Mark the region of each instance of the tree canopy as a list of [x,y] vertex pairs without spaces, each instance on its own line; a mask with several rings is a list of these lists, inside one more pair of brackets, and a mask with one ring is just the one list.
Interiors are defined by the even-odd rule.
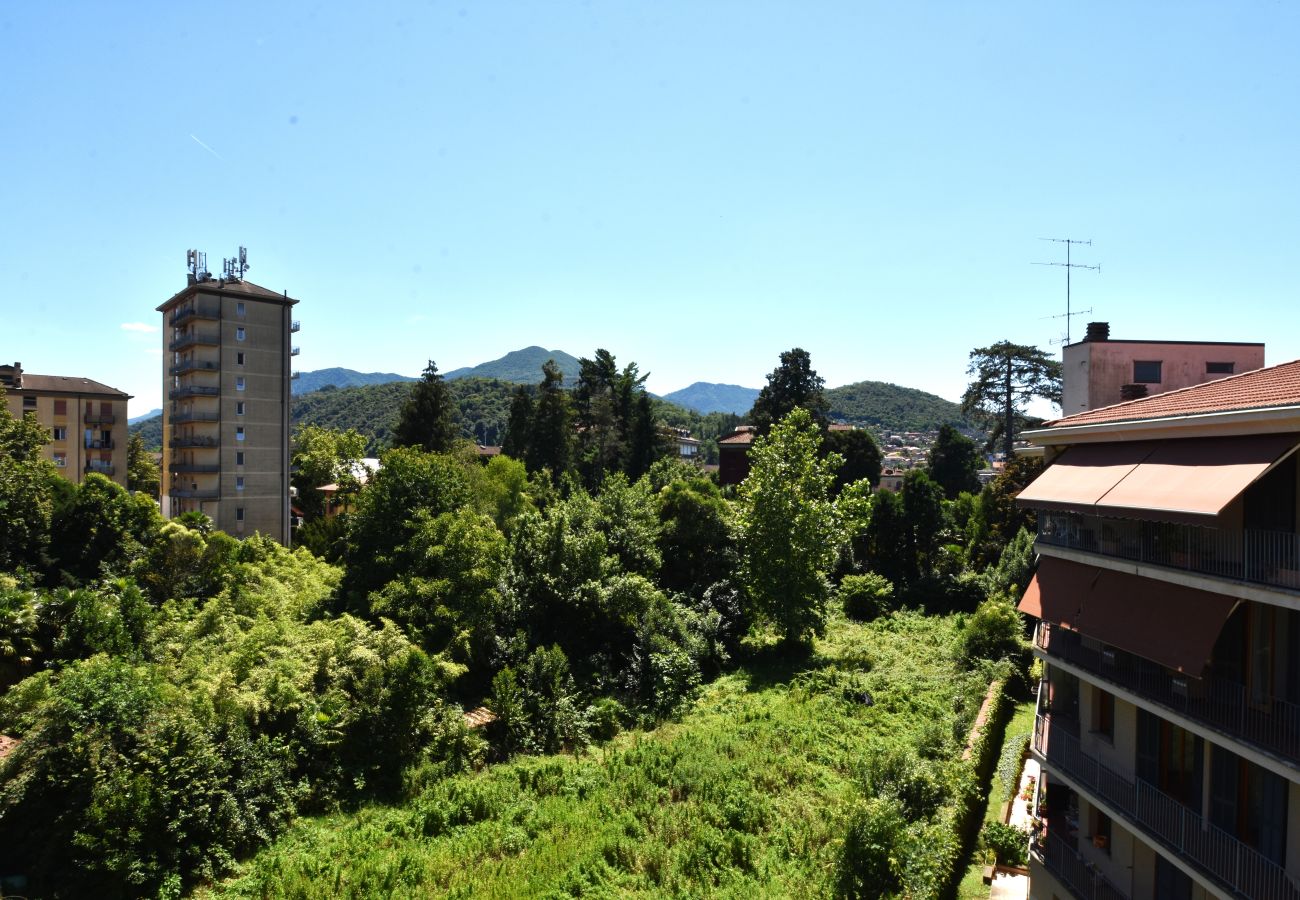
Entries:
[[941,486],[947,499],[954,499],[962,492],[977,492],[980,488],[978,473],[983,460],[974,442],[963,435],[950,425],[946,424],[940,427],[938,434],[928,453],[928,470],[930,477]]
[[1036,347],[1001,341],[990,346],[972,349],[967,373],[973,378],[962,398],[962,412],[979,419],[990,431],[989,445],[994,447],[1001,438],[1005,460],[1011,459],[1016,434],[1024,420],[1024,407],[1032,399],[1041,398],[1059,405],[1061,397],[1062,364]]
[[767,385],[762,388],[749,414],[749,421],[758,428],[760,434],[767,434],[777,422],[781,421],[797,407],[807,411],[814,422],[820,426],[825,425],[828,407],[824,394],[824,381],[811,366],[810,353],[800,348],[794,348],[780,354],[780,363],[767,377]]
[[420,381],[416,383],[403,407],[393,435],[394,446],[416,447],[427,452],[448,452],[459,436],[459,431],[453,419],[453,402],[448,388],[433,360],[429,360]]

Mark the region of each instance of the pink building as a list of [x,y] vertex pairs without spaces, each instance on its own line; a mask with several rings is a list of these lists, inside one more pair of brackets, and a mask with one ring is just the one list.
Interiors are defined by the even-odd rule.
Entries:
[[1109,323],[1090,322],[1084,340],[1063,348],[1063,385],[1062,412],[1064,416],[1203,383],[1261,368],[1265,365],[1264,343],[1110,340]]

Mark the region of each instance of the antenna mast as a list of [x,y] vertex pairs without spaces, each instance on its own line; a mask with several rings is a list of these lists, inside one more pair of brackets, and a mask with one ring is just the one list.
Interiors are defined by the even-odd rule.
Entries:
[[1091,309],[1077,313],[1071,313],[1071,270],[1075,267],[1100,272],[1101,268],[1100,264],[1093,266],[1081,264],[1075,264],[1071,262],[1071,249],[1074,244],[1091,246],[1091,240],[1064,239],[1054,238],[1039,238],[1040,240],[1066,244],[1066,259],[1065,263],[1057,262],[1038,262],[1032,263],[1037,265],[1054,266],[1066,268],[1067,284],[1067,298],[1066,311],[1064,315],[1066,327],[1065,344],[1070,344],[1070,320],[1073,315],[1079,315],[1091,312]]

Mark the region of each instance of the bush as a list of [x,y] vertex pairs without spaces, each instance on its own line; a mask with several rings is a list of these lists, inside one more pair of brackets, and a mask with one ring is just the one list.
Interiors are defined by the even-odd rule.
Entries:
[[859,806],[851,815],[841,854],[838,870],[837,896],[854,900],[885,897],[897,892],[901,885],[898,868],[906,828],[901,808],[894,800],[872,799]]
[[839,587],[838,597],[846,615],[850,618],[860,621],[870,621],[888,613],[894,608],[894,584],[881,575],[870,573],[861,575],[848,575],[843,578]]
[[1027,864],[1028,845],[1030,836],[1028,830],[997,822],[989,822],[984,825],[980,835],[981,846],[993,852],[1000,865],[1023,866]]
[[1013,659],[1019,656],[1023,646],[1023,624],[1019,613],[1007,600],[995,597],[985,601],[967,621],[963,638],[963,656],[968,663],[981,659],[988,660]]

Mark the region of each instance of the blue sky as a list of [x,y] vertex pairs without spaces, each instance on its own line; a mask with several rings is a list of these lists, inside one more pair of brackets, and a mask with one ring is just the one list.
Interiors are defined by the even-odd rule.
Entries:
[[700,380],[760,386],[782,350],[802,345],[830,386],[871,378],[959,396],[969,349],[1007,338],[1059,351],[1065,302],[1063,269],[1031,265],[1062,258],[1042,237],[1092,238],[1074,257],[1103,269],[1074,276],[1075,338],[1088,318],[1110,321],[1115,338],[1265,341],[1270,364],[1300,357],[1296,278],[1300,225],[1300,3],[970,4],[695,2],[548,3],[7,3],[0,5],[0,270],[4,278],[0,357],[39,373],[89,376],[134,393],[133,415],[161,404],[159,304],[184,284],[184,250],[205,249],[213,271],[242,244],[249,248],[249,280],[300,298],[302,370],[335,366],[416,374],[431,357],[446,371],[535,343],[587,356],[600,346],[652,373],[648,386],[661,394]]

